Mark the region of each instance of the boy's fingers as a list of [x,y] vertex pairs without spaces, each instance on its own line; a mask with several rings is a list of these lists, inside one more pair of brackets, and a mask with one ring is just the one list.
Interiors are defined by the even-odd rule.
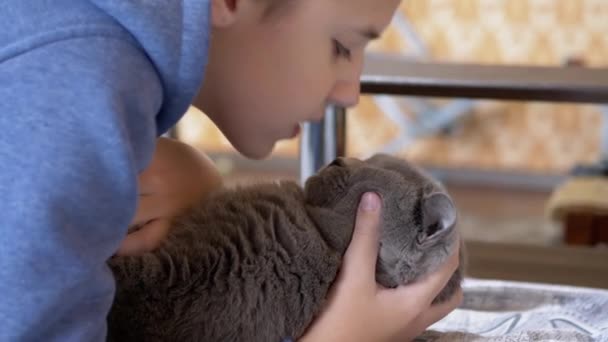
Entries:
[[156,219],[146,224],[138,230],[127,235],[121,244],[116,254],[120,256],[135,255],[141,254],[152,251],[159,247],[168,234],[170,229],[170,220],[162,219]]
[[137,208],[134,218],[132,219],[131,226],[140,225],[160,217],[167,217],[174,216],[179,210],[179,205],[184,206],[184,203],[180,203],[185,199],[178,198],[174,195],[170,194],[152,194],[150,195],[140,195]]
[[380,221],[381,199],[376,193],[365,193],[360,202],[353,234],[350,244],[345,254],[344,260],[341,272],[347,275],[351,284],[354,280],[353,275],[364,283],[375,284],[375,271],[378,252]]
[[152,220],[160,215],[158,210],[162,209],[162,204],[158,200],[158,196],[152,195],[140,195],[138,199],[137,210],[131,222],[130,226],[135,226],[142,225]]

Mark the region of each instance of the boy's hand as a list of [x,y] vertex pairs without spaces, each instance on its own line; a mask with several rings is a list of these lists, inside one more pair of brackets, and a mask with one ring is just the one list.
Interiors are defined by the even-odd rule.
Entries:
[[438,271],[415,283],[393,289],[383,288],[375,282],[375,269],[378,252],[380,204],[380,198],[375,194],[366,194],[361,202],[353,235],[336,282],[332,287],[326,307],[299,342],[322,342],[327,341],[338,342],[342,341],[361,342],[410,341],[422,333],[426,328],[444,317],[458,306],[463,298],[461,289],[449,302],[431,306],[433,300],[443,288],[459,265],[458,249]]
[[171,139],[159,138],[153,158],[148,168],[139,175],[139,201],[136,214],[131,224],[130,232],[123,241],[116,254],[121,255],[136,255],[151,251],[158,247],[169,232],[171,220],[181,212],[199,201],[206,195],[222,186],[221,176],[209,158],[189,145]]

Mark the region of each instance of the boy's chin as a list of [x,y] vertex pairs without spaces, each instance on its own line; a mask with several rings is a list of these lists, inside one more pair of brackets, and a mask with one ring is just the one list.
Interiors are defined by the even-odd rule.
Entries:
[[237,150],[240,154],[249,159],[257,160],[261,160],[269,157],[272,152],[273,152],[276,142],[262,142],[258,141],[249,143],[245,142],[232,142],[233,147]]

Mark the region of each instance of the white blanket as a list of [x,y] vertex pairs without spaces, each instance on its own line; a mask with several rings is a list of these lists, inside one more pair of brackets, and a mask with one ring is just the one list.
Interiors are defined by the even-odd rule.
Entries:
[[454,342],[483,341],[525,342],[530,341],[565,341],[569,342],[586,341],[597,341],[608,342],[608,291],[585,288],[513,282],[466,279],[463,286],[464,292],[464,300],[462,305],[443,320],[430,327],[431,328],[415,341],[420,342],[452,341]]

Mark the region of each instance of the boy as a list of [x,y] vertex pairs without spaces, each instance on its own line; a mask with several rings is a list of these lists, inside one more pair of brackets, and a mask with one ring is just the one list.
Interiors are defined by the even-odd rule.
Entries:
[[[239,152],[250,158],[266,157],[277,140],[294,136],[298,122],[320,119],[325,105],[332,102],[347,106],[355,104],[359,95],[358,82],[365,45],[387,26],[399,0],[3,0],[0,4],[0,116],[0,189],[6,201],[0,221],[0,233],[3,238],[0,248],[0,341],[102,341],[105,336],[105,317],[113,299],[114,281],[104,262],[115,252],[136,253],[153,248],[166,232],[153,226],[154,220],[136,221],[158,210],[145,206],[149,176],[137,178],[153,158],[156,137],[174,125],[197,95],[196,104],[211,117]],[[353,238],[326,309],[301,340],[308,341],[386,341],[410,339],[457,306],[459,297],[443,305],[430,308],[430,303],[458,265],[456,255],[440,270],[419,283],[393,290],[381,289],[373,281],[381,205],[377,194],[364,195]],[[143,224],[141,231],[123,241],[130,222]],[[152,241],[141,248],[128,249],[137,241]],[[143,196],[138,210],[138,190]],[[164,203],[181,202],[169,197]],[[154,162],[148,174],[154,176]]]

